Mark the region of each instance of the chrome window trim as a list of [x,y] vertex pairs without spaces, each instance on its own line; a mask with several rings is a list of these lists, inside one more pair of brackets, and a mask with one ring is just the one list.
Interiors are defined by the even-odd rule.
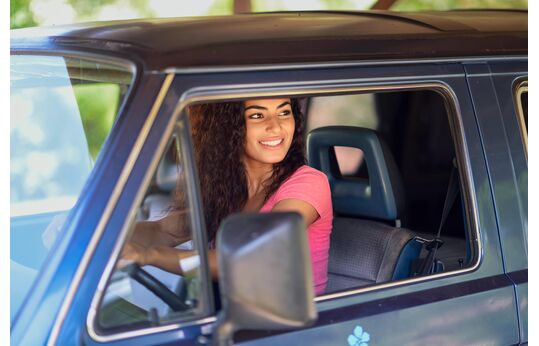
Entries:
[[[178,122],[178,118],[172,117],[173,121],[169,122],[161,138],[156,151],[145,173],[143,180],[130,208],[129,215],[121,230],[113,251],[98,284],[98,287],[94,295],[86,321],[86,326],[89,336],[96,341],[101,342],[108,342],[150,334],[167,331],[190,326],[212,323],[217,319],[212,316],[204,316],[201,318],[196,314],[200,315],[204,312],[198,308],[194,316],[190,316],[190,320],[175,322],[171,322],[160,326],[135,329],[128,331],[110,334],[100,334],[95,328],[98,309],[109,279],[122,248],[135,220],[136,209],[142,200],[150,183],[152,177],[157,168],[159,161],[167,146],[174,134],[176,126],[180,127],[182,124]],[[190,189],[189,197],[190,205],[194,205],[193,200],[193,191]],[[182,142],[182,157],[185,157],[185,151],[189,150]],[[193,181],[192,177],[187,177],[187,181]],[[193,237],[195,244],[197,240]],[[195,236],[197,232],[193,232]]]
[[[299,89],[283,88],[262,89],[254,85],[251,89],[260,89],[255,91],[248,91],[246,85],[239,86],[240,91],[227,93],[225,89],[234,89],[234,86],[227,86],[207,88],[194,88],[183,94],[175,112],[175,118],[186,107],[192,103],[219,101],[248,98],[284,96],[321,96],[329,94],[340,94],[416,90],[429,90],[438,92],[442,97],[446,105],[447,114],[454,143],[460,178],[460,182],[463,186],[466,217],[468,228],[474,237],[470,238],[475,261],[471,266],[462,269],[421,277],[411,278],[340,292],[326,294],[315,298],[315,302],[319,302],[377,290],[452,276],[475,271],[479,266],[482,260],[483,250],[479,226],[477,206],[475,202],[477,200],[472,179],[471,165],[463,130],[463,126],[458,104],[458,99],[450,87],[443,83],[439,82],[397,83],[386,83],[382,85],[356,86],[351,85],[342,87],[332,85],[328,87],[320,86],[328,82],[310,82],[313,86]],[[221,94],[214,92],[222,88],[225,91]]]
[[71,304],[79,284],[104,230],[107,224],[126,183],[138,156],[153,124],[174,77],[175,76],[171,74],[166,76],[158,95],[144,123],[141,131],[138,136],[119,177],[119,179],[106,206],[103,214],[100,219],[93,235],[78,267],[59,312],[56,321],[53,326],[47,345],[54,345],[59,337],[60,330]]
[[491,56],[487,57],[479,56],[462,57],[440,58],[399,59],[377,60],[344,61],[340,62],[299,63],[268,64],[256,65],[241,65],[196,67],[171,67],[161,70],[150,71],[159,74],[163,73],[186,74],[214,73],[233,72],[267,71],[297,69],[339,68],[368,66],[407,65],[429,64],[450,63],[460,64],[471,62],[494,62],[499,61],[503,62],[523,60],[529,58],[525,55],[516,55],[512,56]]
[[[319,302],[387,288],[400,286],[412,283],[421,282],[475,271],[479,266],[481,262],[483,251],[478,223],[477,200],[473,187],[469,156],[467,151],[457,99],[451,88],[445,84],[440,82],[395,83],[373,84],[366,86],[359,82],[343,85],[337,81],[315,81],[309,86],[293,87],[296,83],[283,83],[275,84],[271,87],[263,87],[259,84],[243,85],[225,85],[210,87],[199,87],[190,89],[181,95],[167,126],[159,147],[146,174],[145,180],[150,178],[148,173],[154,171],[158,163],[159,153],[163,152],[176,122],[182,112],[192,103],[223,101],[248,98],[284,96],[321,96],[335,94],[340,94],[416,90],[430,90],[439,93],[445,101],[456,151],[460,177],[466,193],[464,195],[466,218],[469,228],[474,234],[472,248],[478,250],[474,257],[475,261],[472,266],[463,269],[421,277],[385,283],[347,291],[323,295],[315,298],[314,302]],[[87,317],[86,325],[89,336],[97,342],[109,342],[174,330],[179,328],[216,322],[216,316],[207,316],[197,320],[167,324],[160,326],[140,329],[109,335],[101,335],[96,332],[94,324],[99,302],[106,286],[111,271],[122,246],[133,219],[126,222],[116,243],[114,251],[101,278]],[[134,200],[141,199],[145,189],[143,183]],[[130,214],[134,214],[136,203],[133,203]]]
[[[170,119],[162,136],[149,166],[145,173],[143,180],[130,208],[129,215],[121,230],[113,251],[98,284],[97,289],[92,300],[86,320],[86,328],[89,336],[94,340],[98,342],[109,342],[168,331],[191,326],[209,324],[216,321],[216,317],[212,316],[206,316],[199,318],[186,321],[174,322],[154,327],[143,328],[112,334],[101,334],[96,330],[95,326],[99,304],[104,293],[111,273],[129,232],[134,222],[137,205],[143,198],[152,176],[159,164],[159,160],[171,138],[178,123],[178,114],[174,111],[173,115]],[[172,77],[167,89],[172,85],[173,74],[169,74],[167,78]],[[191,204],[192,202],[192,193],[189,193],[189,198]],[[182,145],[182,151],[189,149]],[[137,158],[142,146],[137,151]],[[131,173],[132,167],[127,174]]]
[[[94,321],[96,317],[96,310],[92,310],[88,315],[87,322],[87,327],[88,335],[94,340],[98,342],[104,343],[116,341],[164,332],[181,329],[182,328],[200,325],[202,329],[204,325],[209,325],[217,321],[217,317],[211,316],[185,322],[179,322],[153,327],[137,329],[108,335],[102,335],[97,333],[93,326],[92,321]],[[108,279],[108,275],[104,278]]]
[[483,255],[483,251],[481,234],[479,230],[477,199],[472,178],[471,164],[467,147],[459,104],[456,96],[451,88],[445,84],[437,82],[433,83],[423,84],[423,88],[418,86],[406,88],[407,90],[416,89],[426,89],[438,92],[443,99],[445,104],[452,138],[454,144],[461,187],[461,191],[464,191],[464,208],[466,215],[467,228],[471,234],[469,241],[473,252],[474,263],[470,266],[462,269],[434,274],[422,277],[408,278],[397,281],[392,281],[380,284],[345,291],[326,294],[315,298],[315,302],[320,302],[388,288],[438,279],[446,277],[459,275],[475,271],[480,265]]
[[525,80],[521,80],[517,82],[514,88],[513,95],[514,93],[514,100],[516,107],[516,113],[521,135],[522,140],[525,151],[526,160],[528,160],[528,131],[525,124],[524,114],[522,105],[522,101],[521,97],[523,93],[528,93],[528,82],[527,77]]
[[138,76],[136,63],[134,62],[119,56],[102,55],[94,53],[79,51],[57,50],[53,51],[47,50],[28,50],[10,49],[10,56],[47,56],[56,57],[75,58],[77,59],[94,61],[122,67],[131,72],[133,76],[131,84],[127,94],[130,95],[131,87],[136,84],[135,82]]

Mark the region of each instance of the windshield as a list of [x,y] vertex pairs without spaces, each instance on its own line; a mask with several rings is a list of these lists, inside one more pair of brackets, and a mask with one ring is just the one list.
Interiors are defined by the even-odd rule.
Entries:
[[15,315],[54,242],[60,233],[67,214],[76,202],[104,142],[112,126],[132,79],[132,73],[124,67],[93,61],[55,56],[19,56],[11,56],[10,101],[10,201],[11,319]]

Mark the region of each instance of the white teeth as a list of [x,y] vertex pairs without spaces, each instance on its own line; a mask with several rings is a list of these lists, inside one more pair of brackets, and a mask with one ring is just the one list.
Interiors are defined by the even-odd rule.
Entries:
[[277,139],[279,140],[265,141],[260,141],[261,144],[269,146],[276,146],[282,143],[283,139]]

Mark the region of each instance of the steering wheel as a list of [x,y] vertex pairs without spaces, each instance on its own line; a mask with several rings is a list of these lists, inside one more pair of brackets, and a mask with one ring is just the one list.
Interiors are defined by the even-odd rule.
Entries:
[[133,279],[145,287],[153,293],[169,306],[174,312],[189,310],[192,306],[186,302],[185,299],[187,291],[183,276],[180,281],[180,288],[178,294],[175,293],[153,276],[143,269],[136,263],[131,263],[120,270],[130,275],[129,276]]

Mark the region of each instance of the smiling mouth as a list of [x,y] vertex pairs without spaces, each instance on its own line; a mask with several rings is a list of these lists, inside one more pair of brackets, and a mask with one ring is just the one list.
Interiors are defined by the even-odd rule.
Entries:
[[272,147],[276,147],[280,145],[284,140],[283,138],[274,140],[266,141],[259,141],[259,143],[265,146]]

